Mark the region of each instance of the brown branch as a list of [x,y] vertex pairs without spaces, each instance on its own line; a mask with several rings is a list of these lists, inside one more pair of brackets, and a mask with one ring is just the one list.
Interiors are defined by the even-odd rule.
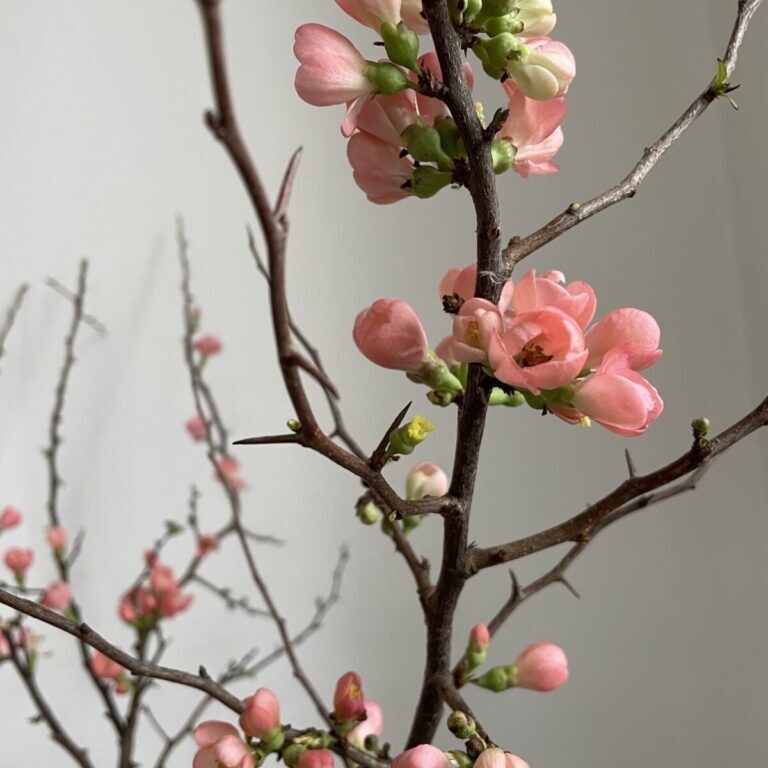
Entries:
[[224,688],[206,675],[198,675],[137,659],[111,643],[85,623],[73,621],[36,603],[15,595],[0,588],[0,603],[73,636],[92,648],[99,651],[137,676],[153,678],[201,690],[233,711],[239,714],[244,710],[241,700],[231,694]]
[[[84,306],[87,283],[88,263],[85,259],[80,262],[76,289],[74,293],[67,291],[66,298],[72,302],[72,317],[64,342],[64,358],[55,389],[53,406],[49,421],[47,446],[43,452],[46,462],[48,478],[48,491],[46,505],[49,526],[60,526],[59,497],[62,484],[58,466],[58,458],[62,440],[60,431],[68,388],[75,360],[75,346],[84,317]],[[103,701],[107,715],[118,735],[122,737],[125,729],[125,721],[118,708],[108,684],[97,676],[92,668],[87,647],[82,641],[80,647],[81,662],[92,684]],[[59,557],[52,551],[52,559],[60,580],[70,584],[70,569],[74,559]],[[83,621],[78,602],[72,597],[70,609],[76,621]]]
[[234,597],[230,588],[218,586],[199,574],[195,574],[192,578],[193,582],[201,586],[211,593],[219,597],[229,610],[239,609],[250,616],[259,617],[269,616],[270,614],[263,609],[251,605],[247,597],[243,596],[238,597]]
[[38,710],[40,719],[45,722],[48,727],[52,739],[64,749],[81,768],[94,768],[86,750],[78,745],[66,731],[45,698],[38,684],[28,655],[23,654],[10,629],[1,631],[8,644],[10,652],[10,659],[29,695]]
[[[577,225],[617,203],[634,196],[639,186],[661,158],[672,145],[701,115],[717,97],[709,84],[675,122],[656,142],[645,150],[641,159],[623,180],[605,192],[581,204],[573,204],[565,211],[536,231],[524,238],[514,237],[503,251],[504,269],[498,274],[502,281],[508,278],[517,263]],[[738,4],[738,14],[733,28],[724,59],[729,77],[733,72],[737,62],[738,54],[750,21],[762,4],[764,0],[740,0]]]
[[12,300],[6,311],[4,319],[0,327],[0,360],[5,352],[5,344],[8,336],[15,322],[17,316],[20,310],[24,299],[29,287],[27,284],[22,284],[16,291]]
[[640,508],[645,505],[641,498],[646,494],[655,492],[704,466],[733,445],[768,423],[768,396],[754,410],[710,441],[695,442],[691,449],[667,465],[649,474],[630,477],[610,493],[581,513],[558,525],[536,534],[502,545],[473,549],[469,559],[469,567],[472,574],[481,569],[508,562],[563,543],[585,541],[592,537],[605,521],[620,509],[633,502]]
[[[486,415],[487,405],[480,383],[484,374],[479,366],[473,365],[470,370],[466,392],[459,410],[455,455],[449,496],[458,500],[457,510],[444,516],[443,550],[441,568],[427,617],[427,655],[422,688],[408,739],[408,747],[431,742],[439,724],[444,705],[436,682],[449,674],[452,625],[457,603],[465,582],[469,518]],[[473,100],[464,73],[461,41],[452,24],[447,3],[442,0],[423,0],[423,10],[430,27],[445,86],[440,92],[459,129],[467,154],[470,174],[468,186],[475,210],[476,226],[476,259],[478,271],[475,295],[497,303],[502,287],[494,276],[502,267],[498,199],[489,138],[477,116]]]
[[370,469],[362,459],[335,443],[319,426],[301,378],[301,354],[294,348],[290,314],[286,293],[286,253],[287,231],[284,214],[278,220],[242,137],[233,107],[226,68],[219,0],[197,0],[203,24],[216,109],[207,113],[206,121],[214,136],[222,143],[242,180],[259,222],[266,244],[268,260],[270,299],[273,328],[282,376],[300,426],[300,444],[321,454],[364,481],[381,500],[402,514],[444,513],[453,506],[453,500],[446,497],[438,500],[430,499],[418,502],[407,502],[399,496],[379,473]]
[[[346,428],[338,401],[328,390],[324,389],[326,399],[334,424],[334,429],[330,436],[331,438],[338,437],[354,455],[361,459],[365,459],[365,453]],[[283,226],[287,228],[287,205],[298,167],[299,151],[298,149],[285,174],[278,202],[277,213]],[[292,334],[321,373],[327,377],[327,373],[318,350],[313,345],[291,316],[290,321],[290,329]],[[270,279],[269,272],[258,251],[252,230],[247,227],[247,234],[249,247],[259,272],[270,285]]]

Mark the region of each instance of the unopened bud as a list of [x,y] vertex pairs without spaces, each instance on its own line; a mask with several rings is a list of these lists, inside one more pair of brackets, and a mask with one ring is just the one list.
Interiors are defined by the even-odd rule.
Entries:
[[296,418],[292,418],[287,421],[287,425],[288,429],[297,434],[301,429],[301,424]]
[[365,525],[374,525],[379,521],[382,515],[382,512],[374,502],[370,500],[361,499],[358,503],[356,510],[356,514],[359,520]]
[[516,156],[516,148],[510,139],[506,138],[495,139],[492,143],[492,156],[494,173],[500,175],[513,167]]
[[431,198],[444,188],[452,183],[453,177],[453,173],[446,171],[441,171],[430,166],[422,166],[415,169],[411,182],[411,187],[414,195],[419,198],[424,199]]
[[296,768],[299,759],[301,755],[307,748],[303,745],[293,743],[284,748],[282,752],[282,757],[285,764],[291,768]]
[[701,417],[693,420],[691,425],[692,427],[694,437],[696,440],[700,440],[706,437],[710,429],[710,420],[706,417]]
[[448,717],[447,724],[448,728],[454,736],[462,740],[468,740],[476,734],[476,724],[474,720],[462,711],[455,711]]
[[410,515],[403,518],[402,523],[403,534],[407,535],[409,534],[414,530],[420,525],[422,521],[422,517],[417,515]]

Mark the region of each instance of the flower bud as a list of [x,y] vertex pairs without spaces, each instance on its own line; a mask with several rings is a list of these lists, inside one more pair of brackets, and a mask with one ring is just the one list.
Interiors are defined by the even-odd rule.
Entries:
[[197,338],[194,342],[194,348],[205,358],[218,354],[222,351],[223,345],[220,339],[216,336],[212,334],[206,334]]
[[452,19],[459,24],[472,21],[482,8],[482,0],[448,0],[449,8]]
[[410,70],[416,70],[420,44],[418,35],[402,22],[396,25],[389,23],[383,24],[380,31],[388,58],[395,64],[402,66]]
[[556,25],[556,16],[553,12],[552,3],[548,0],[517,0],[516,4],[517,8],[512,18],[523,26],[520,32],[525,38],[540,37],[548,35]]
[[382,512],[372,500],[361,499],[358,503],[356,509],[356,514],[359,520],[365,525],[375,525],[381,518]]
[[450,768],[450,764],[447,754],[435,747],[428,744],[423,744],[407,750],[395,757],[392,764],[392,768]]
[[464,750],[455,750],[448,753],[451,759],[451,763],[455,764],[456,768],[473,768],[474,762]]
[[566,653],[559,646],[549,643],[536,643],[527,647],[516,660],[516,684],[520,687],[538,691],[551,691],[561,686],[568,678],[569,673]]
[[333,768],[334,764],[334,757],[332,751],[325,749],[310,749],[305,751],[298,757],[297,768]]
[[515,162],[517,151],[511,140],[507,138],[493,139],[492,146],[492,155],[494,174],[499,175],[512,168]]
[[695,439],[698,440],[705,438],[709,431],[710,427],[710,420],[705,417],[700,417],[692,421],[691,425]]
[[244,700],[245,708],[240,718],[240,725],[243,731],[249,736],[267,741],[271,741],[280,731],[280,706],[279,701],[273,692],[267,688],[260,688],[251,696]]
[[301,755],[306,751],[307,747],[301,744],[292,743],[285,747],[282,752],[282,758],[284,763],[291,768],[296,768]]
[[22,515],[18,510],[12,507],[5,507],[0,514],[0,532],[18,526],[22,520]]
[[185,422],[185,429],[192,439],[196,442],[201,442],[206,439],[207,429],[205,421],[201,415],[197,414]]
[[337,683],[334,695],[334,717],[338,722],[353,721],[362,719],[366,712],[361,679],[357,672],[351,671],[341,676]]
[[474,720],[462,711],[453,711],[447,721],[447,726],[453,735],[462,740],[467,740],[476,734],[476,724]]
[[66,550],[68,538],[66,530],[61,526],[50,526],[46,532],[46,538],[47,542],[51,548],[58,557],[62,556]]
[[519,21],[515,18],[515,13],[510,15],[491,18],[485,23],[484,28],[489,37],[494,37],[497,35],[505,33],[517,34],[522,31],[524,26],[523,22]]
[[[564,45],[544,38],[545,42],[530,47],[521,45],[517,55],[510,57],[506,70],[520,90],[527,96],[535,100],[547,100],[560,95],[565,92],[575,76],[575,62],[569,49]],[[505,36],[501,35],[491,40],[495,40]]]
[[480,11],[473,20],[473,24],[477,26],[484,26],[488,20],[498,17],[503,17],[511,14],[515,7],[516,0],[483,0],[482,7]]
[[406,499],[410,501],[419,500],[427,496],[438,497],[445,495],[448,491],[449,480],[445,472],[438,466],[430,462],[421,462],[410,469],[406,477]]
[[374,85],[377,93],[388,95],[395,94],[412,85],[411,82],[401,68],[394,64],[387,62],[377,63],[369,62],[365,70],[365,75],[369,82]]
[[34,558],[33,550],[27,548],[11,547],[6,552],[4,558],[5,564],[14,575],[18,583],[23,582],[24,577]]
[[406,424],[391,432],[389,438],[389,446],[386,453],[388,459],[397,454],[404,455],[410,455],[417,445],[424,441],[429,433],[435,429],[435,425],[419,415],[416,415]]
[[422,521],[422,517],[417,515],[410,515],[403,518],[402,525],[403,533],[407,536],[414,530],[421,525]]
[[453,163],[451,159],[442,148],[440,134],[436,129],[425,125],[414,123],[407,127],[401,134],[401,140],[414,160],[421,162],[435,162],[452,168]]
[[349,732],[346,736],[346,740],[351,744],[363,750],[372,740],[376,740],[381,734],[383,730],[383,714],[380,706],[374,701],[368,700],[364,702],[365,708],[365,719],[360,722],[353,728]]
[[41,596],[40,600],[40,604],[51,610],[58,611],[64,611],[69,607],[71,600],[71,594],[69,584],[59,581],[50,585]]

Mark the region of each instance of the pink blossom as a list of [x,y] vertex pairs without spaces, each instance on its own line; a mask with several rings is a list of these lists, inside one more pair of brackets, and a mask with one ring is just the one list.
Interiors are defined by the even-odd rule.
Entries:
[[353,169],[353,177],[356,183],[365,193],[369,201],[378,204],[390,204],[410,196],[410,184],[413,173],[413,166],[409,160],[400,156],[400,148],[364,131],[352,135],[347,147],[347,157]]
[[383,731],[383,713],[381,707],[374,701],[367,700],[364,702],[365,710],[365,719],[356,725],[346,736],[347,741],[354,746],[361,749],[365,748],[365,741],[370,736],[374,736],[379,737]]
[[402,19],[410,29],[420,35],[429,34],[430,31],[428,23],[422,14],[422,0],[402,0],[401,13]]
[[261,739],[269,739],[280,726],[280,706],[279,701],[273,692],[267,688],[260,688],[251,696],[244,700],[245,709],[240,718],[240,725],[243,731],[249,736]]
[[194,739],[200,748],[193,759],[193,768],[249,768],[255,768],[255,764],[249,748],[243,741],[235,727],[228,723],[220,721],[205,721],[194,730]]
[[566,285],[559,284],[565,282],[565,276],[560,272],[549,273],[541,278],[537,278],[534,269],[528,271],[518,283],[516,287],[514,306],[517,314],[550,307],[560,310],[571,316],[583,330],[591,322],[596,310],[596,299],[594,291],[589,284],[583,281],[576,281]]
[[366,712],[361,679],[357,672],[351,671],[341,676],[337,682],[333,699],[334,707],[334,715],[337,721],[341,722],[358,720],[364,717]]
[[507,71],[517,87],[529,98],[540,100],[552,99],[565,93],[575,76],[575,61],[571,52],[564,44],[554,41],[547,37],[529,39],[526,43],[527,49],[518,61],[509,61]]
[[150,587],[157,593],[161,593],[173,590],[177,588],[177,583],[173,571],[169,566],[156,562],[152,567],[149,576]]
[[428,343],[425,331],[416,313],[406,302],[399,300],[379,299],[358,314],[354,323],[353,336],[355,343],[364,356],[379,366],[390,369],[417,373],[428,359]]
[[582,330],[571,316],[556,308],[545,308],[519,314],[512,317],[504,334],[491,338],[488,350],[488,357],[497,378],[503,382],[539,394],[541,389],[555,389],[570,383],[582,370],[587,357]]
[[195,339],[193,347],[204,357],[209,357],[220,353],[223,348],[223,344],[217,335],[210,334],[205,334]]
[[334,764],[334,755],[329,749],[309,749],[301,753],[298,759],[297,768],[333,768]]
[[366,94],[375,92],[376,88],[366,77],[368,63],[351,42],[345,37],[334,30],[319,24],[306,24],[297,28],[295,36],[294,53],[301,65],[296,74],[295,87],[298,94],[304,101],[315,106],[326,106],[351,102]]
[[517,683],[518,687],[539,691],[551,691],[561,686],[568,678],[568,664],[565,652],[559,646],[549,643],[540,642],[528,646],[515,661],[517,669]]
[[524,146],[518,149],[513,167],[514,171],[524,178],[534,175],[545,175],[559,172],[559,166],[551,160],[562,146],[564,138],[562,129],[558,127],[549,138],[538,144]]
[[215,534],[211,533],[209,534],[202,534],[198,537],[196,553],[198,558],[202,558],[209,553],[219,549],[220,543],[218,536]]
[[125,670],[122,666],[105,655],[98,651],[94,651],[91,656],[90,662],[91,668],[96,675],[101,678],[107,680],[115,680],[123,675]]
[[515,755],[507,753],[496,747],[492,747],[484,750],[477,759],[475,763],[475,768],[530,768],[528,763]]
[[423,744],[407,750],[393,759],[392,768],[450,768],[450,763],[446,754],[434,746],[427,744]]
[[401,20],[401,0],[336,0],[337,4],[354,19],[364,25],[378,32],[383,24],[388,23],[396,26]]
[[645,432],[648,427],[663,411],[663,402],[655,388],[639,374],[629,367],[629,359],[620,347],[606,354],[600,367],[593,377],[578,385],[572,400],[573,407],[582,415],[589,417],[614,433],[625,436],[636,436]]
[[201,415],[197,414],[185,422],[185,429],[194,441],[201,442],[206,439],[207,429],[205,421]]
[[638,371],[649,367],[658,360],[662,353],[658,348],[660,337],[660,329],[654,318],[648,313],[642,310],[631,308],[622,308],[608,313],[586,333],[586,342],[589,353],[587,364],[590,369],[595,370],[600,366],[606,354],[616,348],[621,348],[627,358],[627,364],[631,369]]
[[491,638],[487,625],[480,623],[473,627],[470,634],[470,643],[477,648],[482,649],[486,649],[489,647]]
[[[440,282],[438,292],[440,297],[456,295],[465,301],[474,298],[477,273],[477,264],[473,264],[465,268],[452,268],[445,274]],[[512,301],[514,293],[514,283],[510,280],[504,285],[498,307],[501,314],[505,313]]]
[[364,101],[357,117],[357,128],[381,140],[398,148],[402,147],[401,134],[406,128],[417,121],[419,116],[415,92],[411,90],[405,90],[392,95],[378,95]]
[[162,618],[170,618],[187,609],[193,601],[193,596],[182,592],[172,569],[168,566],[155,561],[151,568],[149,575],[148,586],[142,585],[133,588],[123,595],[118,611],[121,618],[129,624],[147,623],[151,626]]
[[21,513],[13,507],[5,507],[0,514],[0,532],[17,526],[21,523],[22,519]]
[[71,601],[71,593],[69,585],[65,582],[59,581],[50,585],[41,596],[40,603],[45,607],[55,611],[64,611],[69,605]]
[[11,547],[6,552],[4,556],[4,562],[11,572],[18,578],[23,578],[26,572],[31,565],[34,558],[34,554],[32,550],[27,548]]
[[61,526],[50,526],[46,532],[46,538],[47,542],[51,548],[56,554],[60,555],[64,553],[67,547],[68,537],[66,530]]
[[217,461],[217,471],[215,475],[216,479],[224,483],[231,491],[238,492],[244,490],[246,487],[245,481],[240,477],[240,466],[238,461],[233,457],[223,457]]
[[517,149],[514,167],[515,171],[526,178],[532,174],[554,173],[559,167],[550,161],[563,144],[563,135],[560,126],[565,116],[567,109],[564,97],[558,97],[544,101],[535,100],[526,96],[510,79],[503,84],[509,100],[508,106],[510,113],[499,134],[499,138],[509,138]]
[[439,344],[436,352],[449,364],[462,363],[485,363],[488,357],[488,351],[491,340],[498,337],[503,331],[503,324],[501,314],[495,305],[484,299],[472,298],[463,304],[453,323],[453,335]]
[[421,462],[410,469],[406,477],[406,499],[411,500],[419,500],[428,496],[433,497],[439,497],[445,495],[449,488],[449,480],[445,472],[438,466],[430,462]]
[[11,653],[11,649],[7,639],[4,634],[0,631],[0,660],[10,657]]

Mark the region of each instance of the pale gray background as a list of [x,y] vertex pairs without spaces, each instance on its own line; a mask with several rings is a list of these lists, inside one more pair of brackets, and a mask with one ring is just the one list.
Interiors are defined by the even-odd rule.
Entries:
[[[71,530],[88,527],[87,545],[74,577],[90,623],[127,646],[131,636],[115,619],[116,594],[133,578],[142,550],[168,517],[183,517],[189,482],[201,483],[204,526],[212,529],[226,515],[202,453],[181,431],[192,407],[180,349],[181,322],[172,219],[185,215],[206,329],[220,333],[228,349],[209,371],[236,436],[279,430],[291,413],[277,376],[264,288],[245,249],[244,226],[252,217],[240,183],[200,120],[210,99],[198,19],[192,0],[1,0],[0,35],[0,250],[3,306],[22,279],[33,285],[0,375],[0,505],[14,503],[27,514],[28,524],[1,543],[32,543],[39,551],[35,581],[51,578],[41,545],[45,476],[40,456],[69,306],[41,283],[48,274],[72,285],[80,255],[93,260],[88,308],[111,329],[106,341],[84,329],[64,426],[62,516]],[[508,662],[529,642],[545,639],[564,645],[571,660],[572,680],[556,694],[471,695],[490,732],[539,768],[762,766],[768,754],[766,439],[761,436],[729,452],[695,494],[642,513],[601,536],[570,574],[582,600],[554,587],[521,611],[493,645],[492,661]],[[768,116],[766,16],[754,21],[738,72],[740,112],[718,102],[659,166],[636,199],[586,224],[529,260],[538,269],[560,268],[595,285],[602,313],[619,306],[646,307],[662,324],[665,355],[650,375],[666,401],[666,413],[645,437],[627,442],[596,427],[588,432],[526,411],[496,413],[488,430],[472,534],[481,543],[526,534],[574,513],[615,485],[624,475],[623,447],[630,445],[642,471],[675,457],[688,446],[690,418],[706,413],[718,430],[744,414],[766,392],[765,126]],[[444,270],[471,261],[473,226],[468,197],[461,191],[384,208],[369,205],[353,183],[339,132],[340,109],[310,109],[293,92],[292,30],[308,20],[336,25],[372,56],[368,31],[355,28],[332,3],[227,0],[224,8],[234,89],[243,125],[269,189],[274,189],[291,150],[303,143],[306,153],[293,204],[289,291],[297,317],[320,346],[344,396],[347,419],[365,445],[373,445],[393,413],[418,392],[397,374],[376,370],[354,351],[349,332],[355,312],[378,296],[403,296],[417,308],[436,342],[447,327],[433,296]],[[300,627],[326,584],[341,541],[353,548],[342,603],[300,656],[324,694],[350,666],[362,671],[367,694],[385,706],[388,739],[400,746],[412,711],[422,660],[421,624],[410,577],[378,531],[360,527],[351,515],[359,483],[311,454],[290,448],[239,450],[248,484],[248,523],[290,540],[284,550],[260,550],[261,561],[292,627]],[[604,2],[560,4],[557,36],[574,50],[580,71],[569,96],[561,175],[525,182],[511,174],[501,180],[505,234],[526,233],[573,200],[586,198],[615,182],[711,77],[732,25],[736,2]],[[204,594],[194,610],[170,623],[170,664],[215,669],[250,647],[273,648],[272,627],[229,614]],[[70,642],[46,631],[54,657],[41,662],[41,684],[76,736],[88,744],[99,767],[113,764],[111,734],[72,657]],[[26,724],[33,711],[9,669],[0,670],[0,768],[34,763],[69,764],[40,728]],[[460,607],[457,649],[471,624],[488,617],[507,593],[507,574],[501,568],[475,579]],[[287,722],[313,723],[312,709],[282,664],[258,680],[279,692]],[[454,413],[430,411],[440,428],[419,456],[450,464]],[[179,722],[198,695],[165,687],[156,697],[168,728]],[[217,579],[250,589],[233,547],[210,565]],[[431,520],[413,536],[417,548],[434,554],[439,525]],[[154,754],[158,739],[149,728],[141,733],[143,760]],[[546,565],[549,556],[519,568],[525,576]],[[190,765],[191,744],[172,765]]]

